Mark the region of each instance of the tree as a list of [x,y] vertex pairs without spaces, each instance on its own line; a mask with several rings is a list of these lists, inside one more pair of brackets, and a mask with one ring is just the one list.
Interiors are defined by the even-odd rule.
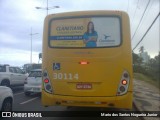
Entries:
[[42,53],[39,53],[39,59],[42,59]]
[[143,58],[139,57],[137,53],[136,55],[133,51],[132,55],[133,59],[133,65],[137,65],[140,66],[142,64]]
[[139,54],[132,53],[133,57],[133,71],[136,72],[144,74],[148,76],[157,82],[158,85],[160,81],[160,51],[159,54],[153,58],[150,58],[149,62],[145,64],[142,64],[143,59],[139,56],[137,55]]
[[142,53],[144,52],[144,46],[142,46],[139,48],[139,52]]
[[143,59],[142,58],[137,55],[139,54],[132,53],[133,61],[133,71],[135,72],[142,73],[143,70],[144,72],[144,68],[142,67],[142,63]]
[[153,58],[150,59],[147,65],[148,65],[148,68],[146,72],[148,76],[152,77],[155,81],[156,79],[158,83],[159,79],[160,79],[160,51],[159,54]]

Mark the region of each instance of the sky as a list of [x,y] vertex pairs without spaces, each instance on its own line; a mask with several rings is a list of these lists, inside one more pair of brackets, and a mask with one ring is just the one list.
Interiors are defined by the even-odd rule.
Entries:
[[[31,62],[31,37],[32,39],[32,63],[36,63],[40,62],[38,56],[39,53],[42,52],[42,47],[43,25],[44,19],[47,14],[45,7],[47,7],[47,0],[0,0],[0,59],[0,64],[8,64],[16,66],[21,66],[24,64]],[[131,41],[133,49],[141,39],[153,21],[156,17],[160,10],[160,0],[48,0],[48,7],[59,6],[59,8],[52,9],[48,11],[49,14],[53,14],[72,11],[98,10],[120,10],[124,11],[128,13],[130,18],[131,36],[132,40]],[[139,45],[133,52],[138,53],[140,46],[144,46],[145,49],[152,58],[157,55],[160,50],[160,16],[158,18],[142,41]],[[149,4],[144,15],[141,23],[136,33],[135,32],[146,7],[149,2]],[[43,9],[37,9],[34,7],[40,7]],[[134,32],[135,36],[133,38]],[[32,28],[32,33],[31,31]]]

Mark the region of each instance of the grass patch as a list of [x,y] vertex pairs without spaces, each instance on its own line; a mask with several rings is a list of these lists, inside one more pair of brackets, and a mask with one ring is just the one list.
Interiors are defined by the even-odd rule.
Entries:
[[134,73],[134,77],[135,79],[145,81],[153,85],[159,89],[160,89],[160,86],[158,81],[156,81],[149,77],[141,73]]

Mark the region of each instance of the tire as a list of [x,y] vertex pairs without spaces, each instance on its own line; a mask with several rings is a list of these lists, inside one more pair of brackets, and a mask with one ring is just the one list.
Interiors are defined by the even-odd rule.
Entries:
[[25,96],[29,96],[30,94],[30,92],[24,92]]
[[5,86],[10,87],[10,82],[8,80],[4,80],[1,82],[1,86]]
[[2,111],[12,111],[12,99],[5,99],[2,105]]

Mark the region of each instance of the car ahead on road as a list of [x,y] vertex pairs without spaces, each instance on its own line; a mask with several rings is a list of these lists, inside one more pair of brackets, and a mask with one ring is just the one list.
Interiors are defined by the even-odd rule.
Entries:
[[27,75],[18,67],[16,67],[8,65],[0,65],[0,85],[2,86],[6,86],[8,87],[13,86],[24,85],[24,82],[27,77]]
[[0,86],[0,111],[12,111],[13,99],[13,94],[12,90],[8,87],[4,86]]
[[40,93],[41,92],[42,80],[42,69],[33,69],[35,70],[31,70],[31,72],[30,72],[28,77],[25,81],[24,86],[24,94],[27,96],[31,94],[32,93]]

